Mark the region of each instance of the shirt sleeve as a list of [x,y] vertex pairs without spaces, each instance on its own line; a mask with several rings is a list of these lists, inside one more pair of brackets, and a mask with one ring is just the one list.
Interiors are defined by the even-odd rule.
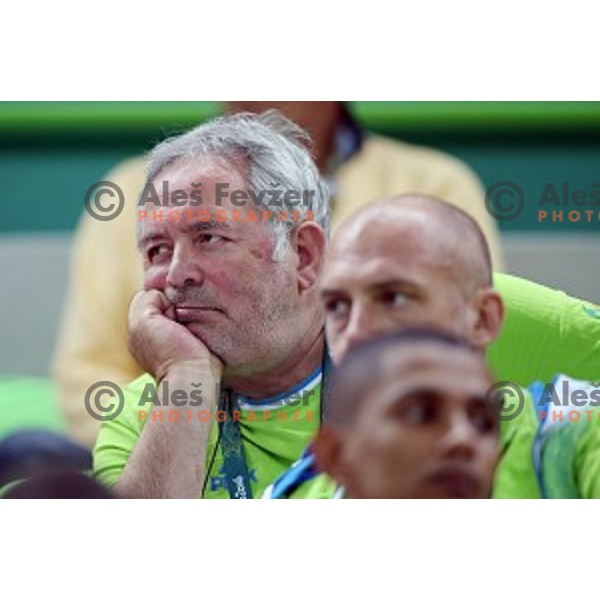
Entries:
[[594,410],[593,421],[578,447],[575,459],[575,467],[577,482],[580,492],[582,498],[587,498],[600,499],[600,412]]
[[103,422],[93,452],[93,468],[94,476],[103,484],[108,487],[113,487],[118,481],[141,435],[145,421],[145,417],[141,411],[139,401],[147,384],[154,385],[153,379],[148,375],[144,375],[133,382],[122,390],[124,399],[123,409],[115,419]]
[[542,481],[546,496],[552,498],[600,498],[600,394],[600,384],[577,380],[564,375],[559,375],[549,384],[544,385],[543,399],[538,397],[538,401],[543,402],[544,417],[540,423],[537,438],[538,445],[541,450],[541,462],[538,454],[538,473]]
[[559,372],[579,380],[600,381],[600,309],[582,300],[572,297],[561,291],[552,289],[521,278],[497,273],[494,278],[494,285],[503,297],[506,309],[505,323],[498,339],[488,350],[488,360],[497,379],[511,381],[526,387],[535,381],[551,381]]

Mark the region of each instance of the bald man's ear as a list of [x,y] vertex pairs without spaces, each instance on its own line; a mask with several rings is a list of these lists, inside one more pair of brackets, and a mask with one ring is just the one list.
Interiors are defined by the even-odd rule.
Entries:
[[504,304],[500,295],[490,287],[480,289],[475,295],[473,299],[473,320],[471,331],[470,341],[474,346],[483,350],[489,345],[494,342],[499,335],[504,321]]
[[297,268],[298,286],[300,293],[307,291],[315,287],[323,266],[326,243],[325,233],[321,227],[314,221],[308,221],[302,223],[292,231],[291,244],[298,258]]
[[324,423],[312,444],[313,452],[315,456],[316,464],[318,470],[325,473],[340,484],[346,486],[347,482],[347,472],[342,462],[341,453],[343,438],[343,432],[337,428],[332,427]]

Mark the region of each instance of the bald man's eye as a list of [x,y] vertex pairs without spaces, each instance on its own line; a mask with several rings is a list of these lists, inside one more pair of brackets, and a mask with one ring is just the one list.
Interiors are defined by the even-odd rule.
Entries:
[[327,317],[335,319],[340,319],[344,318],[349,314],[350,306],[349,301],[341,299],[330,299],[325,302],[325,310]]

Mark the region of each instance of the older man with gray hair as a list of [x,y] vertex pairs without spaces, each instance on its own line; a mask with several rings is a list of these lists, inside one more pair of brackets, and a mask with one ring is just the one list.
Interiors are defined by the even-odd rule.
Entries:
[[328,224],[329,191],[307,149],[302,130],[275,111],[260,116],[241,114],[217,119],[158,145],[149,156],[147,181],[138,208],[138,245],[144,261],[144,289],[131,302],[129,321],[129,349],[147,373],[126,388],[117,415],[104,421],[95,450],[95,473],[123,497],[255,497],[294,460],[317,430],[320,417],[320,387],[324,358],[323,316],[317,286],[324,254]]

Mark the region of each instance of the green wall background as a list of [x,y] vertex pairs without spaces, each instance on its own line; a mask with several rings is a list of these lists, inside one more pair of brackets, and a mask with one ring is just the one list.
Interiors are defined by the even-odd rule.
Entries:
[[[120,160],[144,152],[168,135],[184,130],[219,112],[219,102],[0,102],[0,196],[3,208],[0,220],[0,233],[59,231],[73,230],[82,211],[85,192],[92,183],[100,179]],[[572,188],[591,192],[593,183],[600,183],[600,102],[350,102],[350,109],[365,129],[407,141],[436,147],[464,160],[478,173],[486,186],[505,180],[514,181],[522,187],[527,203],[536,202],[546,183],[560,184],[567,180]],[[535,218],[536,211],[527,206],[520,218],[500,225],[502,229],[563,232],[600,230],[600,220],[590,223],[538,223]]]

